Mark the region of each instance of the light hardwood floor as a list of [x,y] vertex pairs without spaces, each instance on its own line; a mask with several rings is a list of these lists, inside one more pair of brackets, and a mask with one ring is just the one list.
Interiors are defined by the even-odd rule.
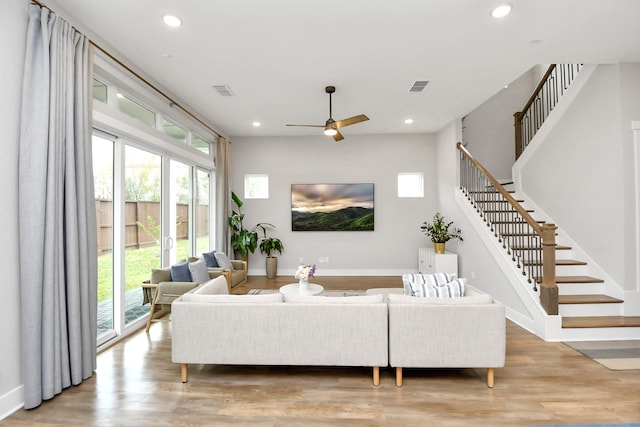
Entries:
[[[494,389],[486,387],[486,369],[464,369],[432,370],[404,369],[404,387],[396,388],[391,368],[381,369],[380,387],[372,386],[370,368],[296,367],[191,366],[188,384],[180,383],[180,366],[171,363],[171,337],[170,322],[155,322],[148,335],[143,330],[98,355],[98,366],[95,376],[33,410],[20,410],[1,422],[0,426],[262,426],[520,426],[586,423],[619,423],[640,422],[640,371],[611,371],[561,343],[546,343],[511,322],[507,323],[507,350],[506,367],[496,370]],[[328,278],[318,277],[313,280],[329,289],[363,289],[371,287],[402,286],[398,277]],[[286,276],[271,280],[251,276],[248,285],[234,291],[241,294],[251,288],[275,288],[294,281]]]

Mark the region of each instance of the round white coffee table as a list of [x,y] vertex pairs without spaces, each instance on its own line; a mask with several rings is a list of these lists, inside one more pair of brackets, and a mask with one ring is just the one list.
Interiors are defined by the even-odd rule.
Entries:
[[300,292],[298,283],[293,283],[289,284],[283,286],[279,288],[280,293],[284,295],[313,295],[318,294],[324,291],[324,287],[320,285],[312,283],[308,283],[308,291]]

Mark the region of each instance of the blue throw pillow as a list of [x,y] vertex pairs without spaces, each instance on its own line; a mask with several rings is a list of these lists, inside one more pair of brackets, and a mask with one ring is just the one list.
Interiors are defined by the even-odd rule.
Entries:
[[175,265],[171,267],[171,273],[172,281],[179,282],[191,282],[192,280],[191,274],[189,269],[189,265],[190,264],[186,263]]
[[219,265],[215,256],[215,251],[211,251],[211,252],[202,254],[207,268],[217,268],[220,266]]

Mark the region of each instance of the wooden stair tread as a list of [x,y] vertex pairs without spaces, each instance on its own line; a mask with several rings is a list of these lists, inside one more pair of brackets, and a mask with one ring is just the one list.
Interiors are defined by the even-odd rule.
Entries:
[[595,328],[618,327],[640,327],[640,316],[592,316],[588,317],[562,317],[562,328]]
[[[516,213],[517,211],[513,209],[508,209],[510,210],[483,210],[483,212],[488,213]],[[533,213],[535,211],[532,209],[525,209],[525,211],[529,213]]]
[[[501,220],[497,220],[495,221],[491,221],[491,223],[496,224],[525,224],[528,222],[524,221],[517,221]],[[537,220],[535,221],[539,224],[543,224],[546,222],[543,220]]]
[[528,237],[537,236],[537,234],[536,233],[524,232],[503,232],[505,233],[500,233],[501,236],[506,237]]
[[[587,265],[587,262],[583,261],[568,259],[556,259],[556,266],[580,266]],[[528,266],[531,265],[541,265],[541,261],[525,261],[524,264]]]
[[587,262],[578,260],[568,259],[556,259],[556,265],[568,266],[572,266],[587,265]]
[[[556,276],[556,284],[572,284],[579,283],[577,284],[584,283],[603,283],[604,280],[588,276]],[[541,284],[542,279],[541,277],[536,277],[536,281]]]
[[[515,246],[510,247],[514,250],[536,250],[540,248],[523,247]],[[558,245],[556,245],[555,249],[558,250],[571,250],[572,248],[568,246]]]
[[[477,199],[473,201],[476,203],[509,203],[509,201],[505,200],[500,200],[482,199]],[[523,200],[514,200],[519,203],[523,203],[525,201]]]
[[624,301],[617,298],[606,295],[599,295],[592,294],[588,295],[559,295],[559,304],[596,304],[617,303],[621,303]]

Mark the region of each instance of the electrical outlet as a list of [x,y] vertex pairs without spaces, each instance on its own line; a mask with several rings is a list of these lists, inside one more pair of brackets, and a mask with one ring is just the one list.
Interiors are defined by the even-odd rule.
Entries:
[[325,263],[329,263],[329,257],[325,257],[324,260]]
[[299,257],[299,263],[302,264],[303,262],[303,257]]

